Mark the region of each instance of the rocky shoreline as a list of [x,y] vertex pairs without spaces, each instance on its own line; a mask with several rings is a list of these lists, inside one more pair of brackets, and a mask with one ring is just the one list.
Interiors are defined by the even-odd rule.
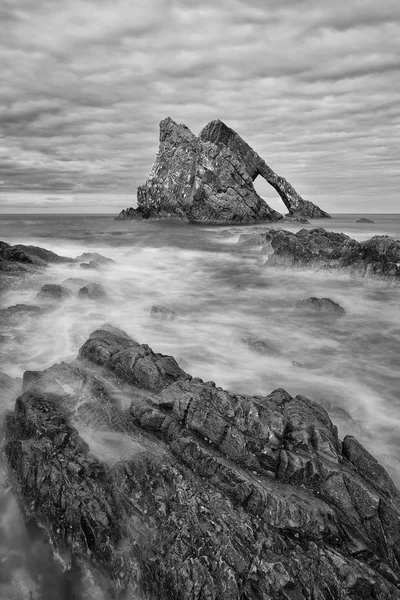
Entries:
[[[123,332],[108,325],[92,333],[73,363],[56,365],[41,372],[28,372],[24,374],[23,392],[6,421],[6,451],[11,479],[27,510],[46,527],[58,552],[74,561],[92,560],[94,578],[106,576],[114,593],[128,588],[132,595],[139,589],[148,598],[314,598],[343,597],[400,598],[400,494],[381,465],[351,435],[341,441],[325,409],[304,397],[277,390],[264,397],[238,396],[185,373],[172,357],[155,353],[145,344],[139,344]],[[87,427],[127,437],[133,455],[113,462],[98,458],[91,450]]]
[[[4,445],[9,480],[29,519],[47,531],[51,543],[83,594],[87,582],[105,598],[192,598],[257,600],[263,598],[311,600],[315,598],[389,599],[400,598],[400,494],[385,470],[352,435],[342,440],[324,407],[302,395],[292,396],[282,388],[257,396],[233,393],[187,373],[172,356],[160,354],[108,323],[90,334],[75,360],[58,364],[42,371],[25,371],[22,382],[3,374],[0,380],[2,398],[16,398],[14,409],[5,416]],[[382,235],[363,242],[319,228],[294,233],[277,229],[263,228],[240,236],[239,247],[258,246],[268,257],[265,265],[346,271],[357,277],[399,282],[400,242]],[[110,259],[91,252],[76,258],[59,257],[41,248],[0,243],[2,272],[8,289],[53,263],[64,263],[100,271],[111,264]],[[48,311],[73,297],[103,302],[107,298],[101,284],[72,277],[59,284],[44,283],[35,298],[36,305],[19,304],[2,309],[4,318],[32,318],[32,306]],[[340,319],[345,309],[328,298],[299,298],[296,309],[321,312]],[[280,354],[272,345],[254,338],[244,338],[242,343],[261,355]],[[149,312],[155,324],[180,318],[173,310],[155,304]],[[223,231],[223,236],[238,235],[243,229]],[[109,451],[100,451],[99,439]]]

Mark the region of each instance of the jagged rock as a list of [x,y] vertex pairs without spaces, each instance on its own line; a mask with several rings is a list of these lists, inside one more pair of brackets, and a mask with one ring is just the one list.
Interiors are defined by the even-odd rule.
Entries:
[[375,236],[368,240],[360,242],[342,233],[331,232],[321,228],[303,229],[295,233],[286,230],[267,228],[264,233],[257,234],[256,242],[263,245],[263,251],[269,255],[266,265],[332,270],[337,269],[344,270],[357,277],[382,279],[396,282],[400,282],[400,241],[387,236]]
[[[267,396],[236,395],[185,373],[172,357],[160,355],[109,325],[94,332],[81,349],[78,360],[24,375],[24,391],[6,420],[6,452],[10,478],[25,507],[47,528],[56,549],[78,561],[90,556],[93,581],[106,576],[116,596],[128,587],[127,597],[227,600],[271,598],[304,599],[343,598],[392,600],[400,597],[400,494],[381,465],[351,436],[342,441],[324,408],[302,396],[293,397],[280,388]],[[93,443],[93,431],[102,437],[100,446]],[[103,448],[113,431],[112,444]]]
[[176,123],[168,117],[160,123],[160,148],[148,179],[144,185],[138,188],[137,197],[137,209],[128,208],[120,213],[118,219],[139,218],[163,218],[184,220],[193,223],[212,223],[217,224],[240,223],[250,223],[279,220],[283,217],[271,208],[257,193],[253,185],[254,179],[259,175],[265,178],[279,193],[292,216],[299,217],[330,217],[326,213],[310,202],[303,200],[286,180],[276,175],[239,135],[220,121],[213,121],[207,125],[197,138],[185,125]]
[[59,302],[68,298],[71,296],[70,290],[63,286],[58,284],[44,284],[37,295],[37,299],[42,300],[55,302]]
[[234,131],[219,120],[213,120],[201,132],[199,138],[204,141],[209,141],[215,144],[224,146],[239,156],[245,167],[246,171],[250,176],[253,181],[259,175],[265,179],[268,183],[274,187],[282,199],[289,212],[289,216],[297,217],[322,218],[330,218],[330,215],[311,202],[304,200],[284,178],[277,175],[253,149]]
[[295,307],[304,310],[310,310],[316,312],[321,312],[330,313],[338,315],[344,315],[346,310],[337,303],[328,298],[321,298],[311,297],[309,298],[300,300],[296,302]]
[[258,340],[254,338],[248,337],[241,340],[246,345],[251,349],[260,354],[269,355],[273,355],[277,356],[281,353],[270,344],[262,340]]
[[151,316],[159,320],[166,320],[171,321],[176,319],[178,315],[177,314],[174,310],[167,307],[159,306],[152,306],[150,313]]
[[374,221],[367,218],[360,218],[358,221],[357,219],[357,223],[374,223]]
[[95,283],[87,283],[86,285],[79,289],[78,293],[78,297],[83,298],[88,298],[94,300],[102,300],[107,298],[107,292],[101,284]]

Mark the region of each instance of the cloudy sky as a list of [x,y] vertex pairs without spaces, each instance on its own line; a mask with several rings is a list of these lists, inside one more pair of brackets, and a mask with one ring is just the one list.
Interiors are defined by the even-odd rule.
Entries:
[[[115,212],[134,203],[137,186],[144,183],[158,148],[158,122],[166,116],[187,124],[196,135],[210,119],[219,118],[238,131],[278,174],[285,176],[304,198],[310,199],[331,212],[400,212],[400,0],[387,0],[173,0],[0,0],[0,212],[37,211]],[[283,209],[273,189],[256,181],[256,188],[276,207]]]

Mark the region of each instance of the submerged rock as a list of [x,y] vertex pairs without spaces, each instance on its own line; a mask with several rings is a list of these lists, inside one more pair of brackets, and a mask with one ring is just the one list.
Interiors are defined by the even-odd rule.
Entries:
[[400,597],[400,494],[384,469],[352,436],[341,440],[325,409],[301,395],[293,397],[281,388],[265,396],[237,395],[186,374],[172,357],[161,355],[109,325],[94,332],[80,350],[78,359],[71,364],[61,363],[41,372],[27,372],[24,376],[24,391],[6,420],[6,452],[10,478],[24,505],[47,529],[56,549],[76,561],[91,558],[93,581],[106,577],[116,596],[129,587],[128,597],[162,598],[226,600],[272,598],[339,598],[392,600]]
[[138,188],[136,209],[128,208],[119,214],[118,219],[157,218],[177,219],[195,223],[227,224],[232,223],[250,223],[279,220],[283,217],[270,207],[257,193],[253,185],[254,179],[260,175],[277,190],[292,217],[329,218],[328,214],[312,203],[303,199],[285,179],[277,175],[265,162],[239,135],[219,120],[211,121],[197,137],[184,125],[175,123],[170,117],[160,122],[160,148],[148,179],[144,185]]
[[78,297],[83,298],[88,298],[94,300],[102,300],[107,298],[107,293],[105,289],[101,284],[95,283],[87,283],[86,285],[79,289],[78,293]]
[[280,352],[270,344],[262,340],[260,340],[250,337],[248,337],[241,340],[246,345],[252,350],[260,354],[277,356],[280,355]]
[[357,223],[374,223],[374,221],[367,218],[360,218],[358,221],[357,219]]
[[59,284],[45,284],[37,294],[37,299],[55,302],[59,302],[68,298],[71,296],[71,291],[65,287]]
[[328,298],[321,298],[312,297],[300,300],[296,302],[295,307],[304,310],[310,310],[315,312],[319,312],[332,313],[337,315],[341,315],[345,314],[345,310],[337,303]]
[[151,316],[159,320],[166,320],[170,321],[175,320],[178,316],[178,315],[174,310],[167,307],[159,306],[152,306],[150,313]]

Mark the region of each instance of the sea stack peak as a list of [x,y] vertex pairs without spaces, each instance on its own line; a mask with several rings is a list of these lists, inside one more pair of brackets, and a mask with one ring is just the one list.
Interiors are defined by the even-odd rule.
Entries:
[[139,187],[137,195],[138,203],[137,209],[122,210],[118,218],[160,218],[180,220],[192,223],[229,224],[244,224],[282,220],[282,215],[270,207],[257,193],[252,182],[260,176],[276,189],[287,209],[290,216],[300,218],[330,218],[330,215],[311,202],[303,199],[283,177],[278,176],[241,136],[219,119],[209,121],[197,138],[185,124],[178,124],[172,118],[168,117],[160,122],[159,149],[155,162],[146,183]]

